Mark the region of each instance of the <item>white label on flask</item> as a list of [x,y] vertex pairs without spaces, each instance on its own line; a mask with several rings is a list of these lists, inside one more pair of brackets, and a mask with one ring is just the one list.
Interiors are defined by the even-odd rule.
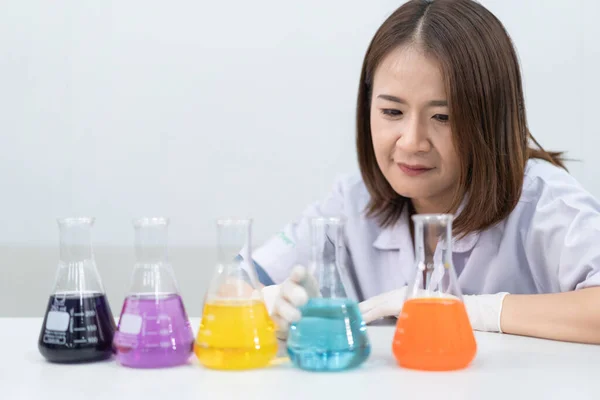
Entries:
[[49,311],[47,317],[45,328],[48,330],[66,332],[68,328],[70,319],[70,315],[66,312],[60,311]]
[[130,314],[122,314],[119,324],[119,332],[126,334],[132,334],[136,335],[141,332],[142,322],[142,317],[138,315]]

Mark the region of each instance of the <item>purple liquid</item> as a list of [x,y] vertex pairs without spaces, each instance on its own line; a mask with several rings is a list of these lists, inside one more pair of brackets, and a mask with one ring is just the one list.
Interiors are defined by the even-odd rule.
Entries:
[[193,334],[181,297],[175,293],[168,295],[130,296],[125,299],[118,327],[114,337],[114,344],[117,359],[122,365],[139,368],[165,367],[186,364],[192,352],[194,339]]

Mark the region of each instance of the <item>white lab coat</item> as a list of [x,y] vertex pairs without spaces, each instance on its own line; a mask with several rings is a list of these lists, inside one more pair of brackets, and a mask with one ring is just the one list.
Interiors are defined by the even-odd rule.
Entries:
[[[562,292],[600,285],[600,203],[564,170],[541,160],[530,160],[526,168],[522,194],[516,207],[504,221],[483,231],[472,233],[459,240],[453,239],[453,262],[463,294],[491,294],[501,292],[528,294]],[[258,267],[262,283],[280,283],[286,279],[292,266],[297,263],[306,265],[309,261],[309,217],[343,215],[346,219],[345,238],[347,253],[345,263],[353,286],[349,294],[359,301],[409,284],[416,270],[413,247],[406,211],[394,226],[382,229],[375,220],[365,216],[365,207],[369,200],[369,194],[360,176],[340,178],[327,198],[308,207],[302,215],[254,252],[253,258]]]

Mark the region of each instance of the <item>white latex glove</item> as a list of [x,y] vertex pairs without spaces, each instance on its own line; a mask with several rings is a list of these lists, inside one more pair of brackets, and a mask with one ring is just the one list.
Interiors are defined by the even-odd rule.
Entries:
[[310,275],[305,267],[297,265],[292,270],[288,279],[279,285],[268,286],[262,289],[263,297],[268,310],[277,327],[276,335],[280,339],[286,339],[289,329],[289,325],[300,320],[301,316],[300,307],[307,303],[310,297],[316,297],[319,292],[318,285],[315,279]]
[[[502,332],[500,325],[500,318],[502,310],[502,306],[504,298],[508,293],[503,292],[490,295],[464,295],[463,300],[471,325],[474,330],[491,332]],[[407,287],[404,287],[378,295],[360,303],[359,308],[363,316],[365,323],[369,323],[377,319],[389,316],[398,317],[405,299]],[[455,297],[451,295],[443,295],[443,297]]]
[[378,319],[390,316],[397,317],[399,314],[405,299],[407,287],[405,286],[402,288],[387,292],[381,294],[370,298],[364,301],[359,304],[359,309],[363,317],[364,322],[367,324]]
[[473,329],[478,331],[495,332],[503,333],[500,325],[503,302],[505,297],[510,293],[505,292],[501,292],[496,294],[474,295],[463,295],[463,300]]

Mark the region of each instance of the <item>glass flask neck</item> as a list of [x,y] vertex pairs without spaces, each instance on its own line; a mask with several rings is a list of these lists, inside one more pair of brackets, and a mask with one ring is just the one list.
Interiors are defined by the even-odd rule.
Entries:
[[58,220],[60,241],[60,248],[59,250],[60,260],[65,263],[69,263],[85,261],[93,258],[91,232],[94,221],[94,218],[63,218]]
[[437,262],[448,263],[452,263],[452,216],[444,214],[432,214],[430,215],[417,215],[413,216],[415,243],[415,253],[416,261],[426,265],[433,264]]
[[344,239],[343,235],[344,229],[344,222],[342,218],[333,218],[313,218],[311,221],[311,256],[312,272],[317,280],[319,287],[320,295],[325,298],[346,298],[347,294],[342,281],[343,247]]
[[153,296],[159,296],[175,294],[179,293],[173,269],[168,259],[168,231],[169,219],[162,217],[155,217],[151,218],[140,218],[133,221],[133,225],[135,230],[135,247],[136,261],[131,278],[130,295]]
[[449,294],[462,300],[462,294],[458,284],[453,265],[452,234],[452,228],[453,216],[449,214],[423,214],[413,216],[414,232],[415,259],[417,270],[414,282],[408,295],[410,297],[443,297]]
[[58,266],[53,293],[56,294],[77,294],[81,295],[95,293],[105,293],[96,266],[92,246],[91,232],[95,218],[87,217],[84,218],[62,218],[57,220],[59,228],[60,243],[59,254],[60,261]]
[[165,218],[141,218],[133,221],[135,232],[135,250],[136,258],[138,263],[159,263],[166,262],[168,258],[168,227],[169,221]]
[[252,247],[251,240],[251,220],[247,219],[222,219],[217,221],[217,241],[218,261],[220,265],[235,265],[240,266],[240,264],[232,261],[239,261],[240,257],[246,259],[251,259],[251,251]]
[[255,300],[262,299],[259,289],[259,284],[252,258],[252,251],[251,234],[252,220],[245,218],[230,218],[228,219],[218,219],[217,224],[217,268],[213,276],[207,296],[210,300],[216,299]]

